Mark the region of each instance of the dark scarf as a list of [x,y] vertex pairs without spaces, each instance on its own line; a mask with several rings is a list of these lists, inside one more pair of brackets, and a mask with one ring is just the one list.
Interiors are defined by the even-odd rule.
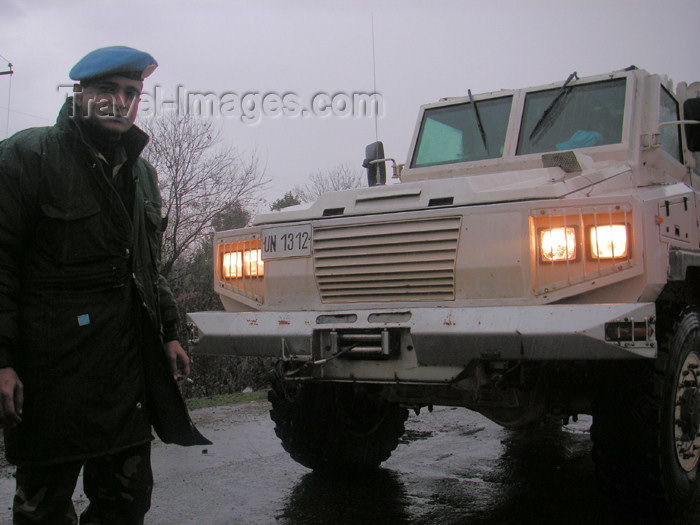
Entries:
[[110,167],[110,172],[113,163],[115,151],[122,139],[122,135],[118,133],[106,131],[91,124],[80,117],[77,122],[84,140],[104,157]]

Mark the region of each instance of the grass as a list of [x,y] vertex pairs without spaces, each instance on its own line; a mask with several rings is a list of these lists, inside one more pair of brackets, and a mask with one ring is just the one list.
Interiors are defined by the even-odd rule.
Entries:
[[242,392],[230,394],[218,395],[210,397],[203,397],[186,399],[186,403],[189,410],[193,410],[218,406],[245,403],[253,401],[266,400],[267,398],[267,390],[254,391],[256,392],[244,393]]

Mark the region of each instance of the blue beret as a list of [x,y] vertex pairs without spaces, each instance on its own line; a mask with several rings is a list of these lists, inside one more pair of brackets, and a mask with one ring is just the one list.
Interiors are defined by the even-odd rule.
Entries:
[[150,54],[125,46],[112,46],[93,50],[74,65],[69,74],[71,80],[82,81],[112,75],[119,75],[142,80],[151,74],[158,65],[156,61]]

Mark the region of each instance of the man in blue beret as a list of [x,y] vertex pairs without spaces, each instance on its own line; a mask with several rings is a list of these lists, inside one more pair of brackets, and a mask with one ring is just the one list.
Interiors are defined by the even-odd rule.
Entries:
[[80,524],[141,524],[150,505],[153,480],[150,463],[151,427],[163,441],[187,445],[210,443],[193,427],[176,383],[189,375],[189,360],[177,340],[177,315],[175,302],[165,279],[159,274],[161,237],[165,226],[155,170],[139,155],[149,139],[134,123],[144,80],[158,65],[151,55],[128,47],[116,46],[94,50],[76,64],[69,74],[76,83],[74,99],[66,99],[54,127],[27,129],[0,143],[0,423],[5,425],[6,457],[17,466],[13,518],[15,524],[78,524],[71,497],[81,468],[89,505],[80,518]]

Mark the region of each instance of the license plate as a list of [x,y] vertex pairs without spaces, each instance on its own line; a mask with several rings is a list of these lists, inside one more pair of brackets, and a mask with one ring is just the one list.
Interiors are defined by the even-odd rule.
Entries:
[[311,256],[312,240],[312,229],[310,223],[305,225],[289,226],[266,228],[262,230],[262,259],[265,260],[307,256]]

